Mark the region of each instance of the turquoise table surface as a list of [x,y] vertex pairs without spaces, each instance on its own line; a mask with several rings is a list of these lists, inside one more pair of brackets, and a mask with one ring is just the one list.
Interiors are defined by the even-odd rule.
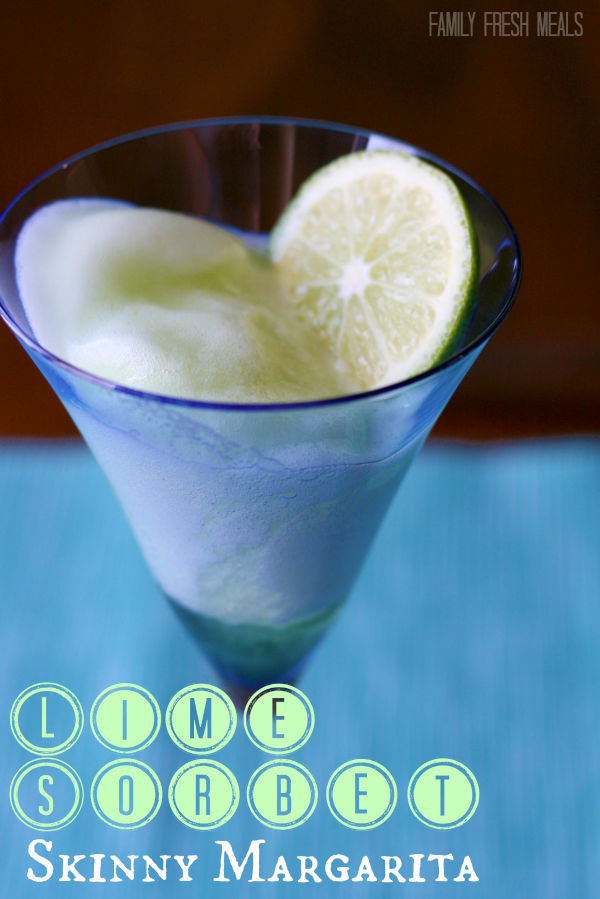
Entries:
[[[160,811],[147,826],[128,832],[109,827],[94,813],[88,792],[95,773],[116,756],[97,742],[88,724],[92,701],[105,687],[126,681],[150,689],[164,712],[173,694],[188,684],[218,681],[151,579],[113,494],[89,453],[81,445],[0,443],[0,544],[1,790],[0,897],[121,896],[279,897],[284,896],[479,896],[488,899],[594,899],[600,892],[600,444],[592,440],[566,440],[477,448],[435,444],[426,448],[410,472],[382,528],[346,609],[314,656],[299,686],[311,700],[317,717],[313,737],[293,756],[311,771],[320,790],[317,809],[307,822],[289,833],[268,829],[251,815],[244,792],[252,772],[270,758],[249,742],[240,721],[232,741],[215,756],[235,773],[243,795],[234,818],[217,830],[198,833],[176,820],[165,797]],[[61,757],[80,774],[85,790],[84,806],[74,823],[51,833],[30,830],[11,811],[8,788],[16,771],[33,757],[11,735],[8,712],[19,692],[36,682],[56,682],[70,688],[81,701],[87,719],[81,739]],[[447,832],[426,827],[411,812],[405,795],[411,775],[422,763],[441,757],[461,761],[474,772],[480,787],[480,805],[468,823]],[[339,764],[357,758],[377,760],[391,772],[399,788],[396,810],[383,825],[365,833],[348,829],[333,818],[324,799],[327,780]],[[249,864],[240,881],[217,882],[221,849],[216,840],[229,840],[239,861],[253,840],[261,839],[261,884],[249,883]],[[155,741],[136,756],[157,771],[165,791],[173,772],[191,758],[170,740],[164,725]],[[160,863],[160,855],[198,855],[186,883],[172,858],[166,881],[144,882],[144,853]],[[351,879],[367,855],[378,882],[331,882],[323,871],[328,856],[347,855]],[[40,884],[27,879],[28,868],[44,872],[26,853],[31,839],[52,840],[53,878]],[[401,857],[404,876],[411,877],[413,854],[423,854],[422,882],[383,883],[383,855]],[[137,855],[134,882],[111,883],[110,855]],[[86,855],[78,867],[88,880],[67,885],[61,881],[60,855]],[[298,884],[301,855],[316,857],[322,882]],[[280,855],[284,855],[294,883],[268,882]],[[105,855],[104,884],[90,883],[92,853]],[[479,881],[455,882],[464,856],[469,856]],[[428,854],[454,855],[446,864],[448,882],[436,882],[437,864]]]

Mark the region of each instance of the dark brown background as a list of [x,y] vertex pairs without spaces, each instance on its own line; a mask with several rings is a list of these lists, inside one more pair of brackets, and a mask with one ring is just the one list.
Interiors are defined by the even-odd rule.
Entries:
[[[600,371],[600,301],[598,297],[600,229],[600,18],[589,0],[549,7],[571,12],[583,11],[584,37],[536,37],[536,12],[544,7],[530,7],[530,36],[520,38],[483,36],[483,12],[500,6],[497,2],[463,4],[476,13],[474,38],[429,37],[429,11],[439,4],[396,0],[236,0],[65,0],[54,2],[4,0],[0,5],[0,206],[4,207],[29,181],[63,158],[119,134],[171,121],[246,113],[286,114],[338,121],[380,131],[424,147],[466,171],[499,201],[517,229],[525,256],[525,278],[517,304],[451,402],[436,429],[438,435],[480,438],[599,431]],[[0,436],[74,434],[74,429],[61,405],[4,325],[0,325]]]

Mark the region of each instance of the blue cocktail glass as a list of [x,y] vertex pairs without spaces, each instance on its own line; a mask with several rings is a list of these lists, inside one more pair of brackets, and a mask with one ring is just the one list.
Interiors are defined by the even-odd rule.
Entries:
[[[247,691],[266,683],[293,680],[350,592],[373,539],[398,486],[447,401],[513,303],[520,281],[520,253],[513,230],[499,207],[467,177],[420,149],[361,130],[328,124],[269,118],[245,118],[195,122],[165,127],[121,138],[73,157],[36,181],[13,202],[0,220],[0,313],[58,394],[114,488],[154,577],[228,684]],[[269,231],[302,182],[320,167],[349,152],[392,146],[440,166],[455,180],[470,211],[479,243],[480,273],[477,305],[460,347],[442,364],[407,381],[356,396],[284,405],[232,405],[176,399],[130,389],[81,371],[40,346],[28,323],[19,297],[14,270],[14,245],[22,225],[37,208],[58,199],[100,196],[199,216],[258,239]]]

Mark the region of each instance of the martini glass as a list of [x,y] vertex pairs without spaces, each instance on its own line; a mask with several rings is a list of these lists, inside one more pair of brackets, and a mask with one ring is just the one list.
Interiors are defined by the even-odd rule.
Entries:
[[[0,313],[58,394],[114,488],[150,568],[174,608],[238,698],[269,682],[292,682],[348,596],[383,517],[403,477],[451,395],[515,300],[520,280],[520,254],[514,231],[498,206],[467,177],[420,149],[361,130],[314,122],[264,117],[193,122],[156,129],[118,139],[83,153],[58,166],[32,184],[9,207],[0,221]],[[259,246],[304,179],[343,154],[383,147],[400,149],[442,167],[456,182],[471,213],[480,246],[480,280],[477,304],[461,346],[444,363],[404,382],[362,394],[321,401],[278,405],[232,405],[182,400],[126,388],[75,368],[39,345],[29,325],[19,297],[14,270],[14,246],[21,226],[36,209],[57,199],[103,197],[190,214],[240,232]]]

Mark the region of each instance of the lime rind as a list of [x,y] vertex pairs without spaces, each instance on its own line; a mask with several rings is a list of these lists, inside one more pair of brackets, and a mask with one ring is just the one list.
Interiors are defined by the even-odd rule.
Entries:
[[460,348],[463,343],[471,323],[478,297],[480,256],[478,239],[469,213],[460,191],[456,188],[461,203],[464,208],[467,225],[469,230],[471,251],[471,265],[470,270],[465,277],[464,283],[461,287],[465,298],[464,303],[446,342],[439,350],[438,354],[432,359],[430,367],[436,366],[450,359]]

